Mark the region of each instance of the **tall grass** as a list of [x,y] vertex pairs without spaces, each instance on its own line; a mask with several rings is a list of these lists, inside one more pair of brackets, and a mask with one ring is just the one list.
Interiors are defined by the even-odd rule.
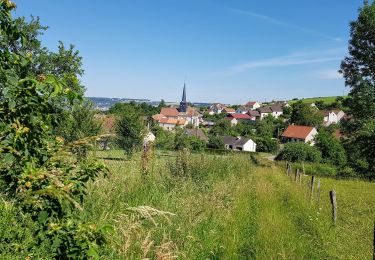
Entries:
[[[111,170],[109,177],[100,179],[91,184],[85,208],[84,218],[99,225],[111,224],[114,230],[107,235],[108,245],[102,252],[103,259],[137,259],[141,258],[162,259],[268,259],[272,258],[295,259],[330,259],[334,258],[371,259],[372,226],[375,213],[375,184],[362,181],[350,181],[322,178],[321,200],[318,205],[316,197],[310,203],[306,176],[303,184],[296,183],[287,177],[283,168],[247,154],[236,153],[223,155],[194,154],[169,152],[156,152],[147,175],[141,174],[141,157],[138,153],[130,160],[125,160],[122,151],[107,151],[94,154],[106,162]],[[339,212],[337,226],[333,226],[330,217],[330,207],[328,193],[330,189],[335,189],[338,197]]]

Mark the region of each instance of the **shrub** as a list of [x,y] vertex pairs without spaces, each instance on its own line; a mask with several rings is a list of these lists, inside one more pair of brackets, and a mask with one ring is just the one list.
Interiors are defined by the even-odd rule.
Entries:
[[356,171],[352,168],[348,166],[345,167],[339,170],[339,175],[342,177],[355,177],[357,175]]
[[344,149],[339,140],[334,137],[330,132],[323,130],[321,130],[317,136],[316,139],[316,147],[319,148],[322,153],[323,159],[325,162],[333,164],[340,167],[344,166],[347,162],[347,158],[346,153]]
[[264,138],[260,137],[255,139],[254,140],[257,145],[257,152],[264,152],[271,153],[275,153],[278,151],[279,147],[278,141],[276,139],[265,137]]
[[212,136],[209,137],[208,148],[215,149],[224,149],[225,147],[224,143],[221,137],[212,135]]
[[277,157],[277,159],[282,160],[286,160],[292,162],[319,162],[322,160],[322,156],[320,151],[315,147],[301,142],[296,142],[294,143],[287,143]]

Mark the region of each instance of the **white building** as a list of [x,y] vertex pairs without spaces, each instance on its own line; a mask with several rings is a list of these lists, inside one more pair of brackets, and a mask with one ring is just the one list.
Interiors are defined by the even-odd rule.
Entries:
[[223,139],[222,137],[226,149],[231,150],[240,151],[244,151],[255,152],[256,150],[256,143],[252,140],[247,138],[241,137],[224,136]]
[[259,103],[254,101],[251,101],[245,104],[247,105],[244,105],[250,109],[250,110],[254,110],[259,108],[261,107]]
[[292,142],[300,142],[309,143],[310,145],[314,145],[315,143],[314,139],[318,132],[317,131],[315,127],[306,126],[290,125],[289,125],[282,135],[282,139],[283,143]]

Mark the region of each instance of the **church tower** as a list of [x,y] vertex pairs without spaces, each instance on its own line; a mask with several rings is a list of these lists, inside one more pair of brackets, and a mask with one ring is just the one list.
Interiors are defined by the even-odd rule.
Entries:
[[186,86],[184,82],[183,93],[182,98],[182,102],[181,100],[180,105],[179,112],[186,112],[187,110],[186,92]]

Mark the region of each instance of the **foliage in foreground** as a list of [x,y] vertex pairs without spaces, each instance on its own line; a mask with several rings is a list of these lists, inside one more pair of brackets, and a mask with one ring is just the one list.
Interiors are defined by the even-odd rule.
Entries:
[[[87,182],[96,178],[105,168],[101,163],[85,158],[79,158],[73,153],[81,143],[76,143],[66,147],[62,138],[54,136],[53,129],[58,126],[60,112],[80,99],[80,91],[70,88],[71,85],[77,86],[78,79],[76,74],[62,71],[49,74],[47,69],[36,74],[33,66],[40,61],[40,56],[30,52],[28,46],[33,43],[40,47],[39,43],[34,37],[28,38],[31,26],[27,26],[23,20],[12,20],[11,11],[16,5],[7,0],[0,0],[0,7],[0,83],[0,130],[2,134],[0,138],[0,188],[4,193],[0,198],[13,205],[11,212],[15,216],[15,220],[20,220],[19,227],[24,229],[24,232],[12,233],[12,225],[1,231],[6,233],[0,237],[0,243],[2,247],[2,253],[18,257],[25,255],[31,257],[48,247],[48,256],[65,259],[72,258],[84,258],[97,255],[97,249],[103,242],[103,231],[96,226],[85,223],[78,217],[77,212],[84,210],[81,206],[85,193]],[[27,243],[18,243],[24,239]],[[29,241],[32,235],[34,240]]]

